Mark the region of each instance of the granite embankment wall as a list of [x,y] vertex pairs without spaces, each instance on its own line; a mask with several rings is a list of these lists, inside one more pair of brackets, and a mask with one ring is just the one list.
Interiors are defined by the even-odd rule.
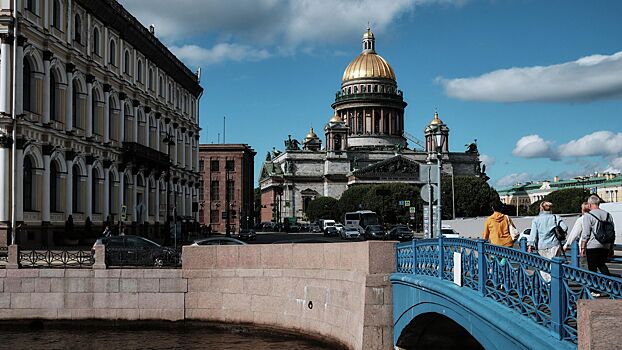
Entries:
[[395,251],[393,242],[357,242],[337,244],[302,244],[183,247],[183,269],[12,269],[0,270],[0,319],[48,319],[189,320],[201,320],[234,323],[247,323],[281,328],[333,339],[353,349],[392,349],[392,304],[389,277],[395,266]]

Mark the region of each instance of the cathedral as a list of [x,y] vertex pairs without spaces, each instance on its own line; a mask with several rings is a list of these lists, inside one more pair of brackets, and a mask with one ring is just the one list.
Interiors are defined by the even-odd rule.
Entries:
[[[430,123],[424,128],[425,143],[404,132],[404,112],[407,104],[404,100],[402,91],[398,89],[396,75],[390,64],[376,52],[374,35],[369,27],[362,37],[362,52],[348,65],[343,74],[341,86],[332,105],[334,113],[324,128],[324,148],[320,138],[312,128],[301,142],[289,136],[284,145],[286,150],[269,152],[262,167],[260,175],[261,201],[261,222],[273,221],[278,222],[304,220],[306,207],[315,197],[328,196],[338,199],[348,187],[361,184],[400,183],[424,185],[419,176],[419,164],[425,164],[430,159],[435,162],[435,142],[431,130],[439,130],[443,137],[439,148],[442,155],[443,173],[458,176],[485,176],[480,167],[479,154],[475,143],[471,144],[465,152],[450,152],[448,148],[449,128],[444,124],[436,112]],[[414,144],[411,148],[408,141]]]

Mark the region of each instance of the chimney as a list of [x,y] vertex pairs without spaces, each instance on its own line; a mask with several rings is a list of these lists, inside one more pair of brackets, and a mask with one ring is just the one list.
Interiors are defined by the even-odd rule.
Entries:
[[559,181],[559,176],[554,176],[553,181],[555,183]]
[[149,30],[150,34],[155,35],[155,27],[152,23],[149,27]]

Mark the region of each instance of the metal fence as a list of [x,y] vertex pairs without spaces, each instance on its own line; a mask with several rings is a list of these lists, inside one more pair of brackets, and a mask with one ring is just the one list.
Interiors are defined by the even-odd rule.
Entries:
[[19,250],[18,257],[18,263],[20,268],[91,268],[94,262],[91,251],[75,250]]
[[480,240],[442,237],[438,239],[415,240],[398,244],[397,249],[397,272],[437,277],[444,280],[454,281],[454,252],[460,253],[461,278],[463,287],[479,293],[482,297],[489,298],[526,317],[557,334],[563,340],[577,343],[577,300],[582,299],[593,299],[597,294],[601,298],[622,299],[622,279],[588,271],[579,267],[577,253],[571,254],[569,263],[562,258],[548,259],[516,249],[492,245]]

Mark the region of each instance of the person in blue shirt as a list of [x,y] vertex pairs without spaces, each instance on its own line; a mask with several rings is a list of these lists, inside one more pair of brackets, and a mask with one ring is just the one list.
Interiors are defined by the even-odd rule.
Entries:
[[[552,214],[552,203],[544,201],[540,205],[540,211],[538,216],[533,219],[530,234],[527,242],[528,246],[528,253],[537,250],[540,256],[550,259],[560,254],[561,242],[557,239],[553,230],[557,224],[565,231],[567,232],[568,226],[559,216]],[[541,273],[543,278],[546,282],[550,281],[550,275],[547,273]]]

